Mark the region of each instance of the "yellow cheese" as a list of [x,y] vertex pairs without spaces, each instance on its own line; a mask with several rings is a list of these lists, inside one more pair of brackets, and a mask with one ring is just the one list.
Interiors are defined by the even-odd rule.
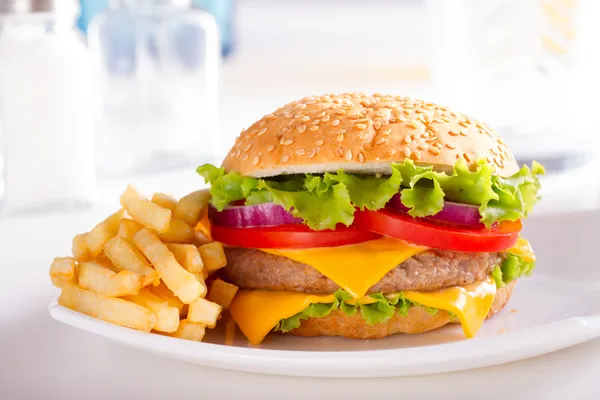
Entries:
[[525,238],[519,237],[516,244],[512,247],[504,251],[506,252],[521,255],[525,262],[532,262],[536,261],[536,257],[530,244]]
[[436,308],[448,311],[456,315],[461,323],[465,336],[471,338],[479,331],[493,303],[496,292],[496,285],[493,279],[489,278],[480,283],[457,287],[447,288],[436,291],[426,292],[417,292],[407,291],[403,293],[407,299],[425,306]]
[[353,297],[358,298],[364,297],[368,290],[385,276],[392,269],[409,258],[421,252],[426,251],[427,247],[412,245],[402,240],[388,237],[384,237],[377,239],[357,244],[327,248],[316,248],[296,250],[290,249],[260,249],[264,252],[281,256],[309,265],[336,283]]
[[[313,303],[330,303],[334,301],[334,295],[314,295],[297,292],[240,290],[237,294],[230,306],[229,310],[241,330],[252,344],[260,344],[264,338],[277,324],[281,320],[292,316],[300,312]],[[461,323],[465,336],[472,337],[478,332],[491,307],[496,291],[496,286],[491,278],[483,282],[462,287],[457,287],[428,292],[404,292],[407,299],[428,307],[432,307],[451,312],[457,316]],[[365,304],[373,302],[369,297],[355,301]]]

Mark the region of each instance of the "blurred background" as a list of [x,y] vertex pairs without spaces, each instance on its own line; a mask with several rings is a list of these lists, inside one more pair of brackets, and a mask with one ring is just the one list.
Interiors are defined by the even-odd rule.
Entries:
[[0,0],[0,194],[3,216],[38,210],[85,207],[117,197],[128,181],[144,189],[183,193],[203,184],[193,169],[204,162],[219,163],[241,129],[287,102],[311,94],[358,91],[407,95],[443,103],[487,122],[505,137],[520,162],[541,161],[547,168],[540,212],[596,207],[599,203],[600,120],[597,116],[600,58],[595,39],[600,37],[600,2],[591,0],[64,0]]

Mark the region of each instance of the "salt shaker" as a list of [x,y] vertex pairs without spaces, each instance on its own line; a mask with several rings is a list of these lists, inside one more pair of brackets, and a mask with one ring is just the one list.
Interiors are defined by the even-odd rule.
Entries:
[[218,74],[220,59],[220,44],[218,28],[213,16],[203,11],[190,8],[190,0],[113,0],[106,10],[94,17],[88,28],[89,45],[94,55],[100,74],[103,101],[97,134],[97,157],[99,174],[114,176],[155,172],[175,168],[195,166],[203,162],[216,162],[219,156],[215,152],[217,130]]
[[0,186],[1,212],[4,216],[19,212],[63,209],[90,205],[96,195],[93,130],[95,89],[90,55],[74,25],[78,8],[76,0],[2,0],[0,4]]

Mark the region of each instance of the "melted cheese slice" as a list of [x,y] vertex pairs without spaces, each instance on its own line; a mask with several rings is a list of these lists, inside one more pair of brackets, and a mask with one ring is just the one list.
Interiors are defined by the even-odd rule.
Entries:
[[530,244],[525,238],[519,237],[516,244],[512,247],[504,251],[506,252],[521,255],[525,262],[532,262],[536,261],[536,257]]
[[378,282],[395,267],[409,258],[428,249],[427,247],[414,245],[402,240],[388,237],[383,237],[378,239],[356,244],[329,248],[293,249],[260,249],[264,252],[288,258],[311,266],[336,283],[354,298],[362,298],[372,286]]
[[[241,330],[252,344],[260,344],[266,335],[283,319],[288,318],[300,312],[313,303],[330,303],[334,301],[334,295],[314,295],[297,292],[271,291],[260,290],[240,290],[229,307],[231,314]],[[451,312],[457,316],[461,323],[465,336],[472,337],[477,333],[490,310],[496,291],[496,285],[491,278],[483,282],[461,287],[448,288],[437,291],[425,292],[404,292],[407,299],[428,307],[432,307]],[[374,302],[371,298],[366,297],[357,301],[366,304]]]

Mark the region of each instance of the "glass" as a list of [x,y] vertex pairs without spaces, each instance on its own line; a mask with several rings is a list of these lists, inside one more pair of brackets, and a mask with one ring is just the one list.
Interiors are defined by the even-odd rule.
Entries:
[[121,175],[133,173],[148,173],[216,161],[215,149],[218,131],[218,79],[220,58],[218,29],[214,18],[204,11],[189,9],[181,2],[162,0],[139,0],[135,1],[119,1],[93,19],[88,31],[89,45],[94,54],[100,72],[103,96],[103,108],[97,131],[97,164],[100,172],[106,175]]
[[91,205],[96,195],[93,122],[94,116],[94,90],[91,58],[79,33],[74,28],[76,7],[68,7],[69,1],[61,1],[61,7],[47,11],[0,13],[0,211],[3,216],[22,212],[67,209]]

